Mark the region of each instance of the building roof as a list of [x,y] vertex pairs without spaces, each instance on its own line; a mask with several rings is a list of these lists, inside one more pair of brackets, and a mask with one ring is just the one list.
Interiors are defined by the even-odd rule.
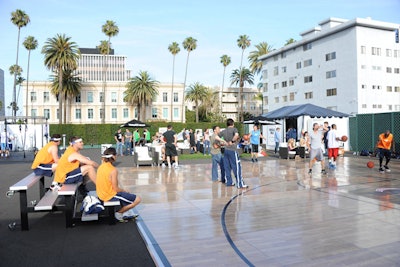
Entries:
[[311,104],[303,104],[301,105],[286,106],[262,115],[269,120],[275,120],[291,118],[296,118],[301,116],[320,117],[338,117],[340,118],[345,117],[349,117],[349,115],[344,113],[332,110]]
[[[98,48],[79,48],[79,49],[82,55],[83,54],[92,54],[94,55],[101,54]],[[110,49],[110,53],[108,54],[113,55],[114,55],[114,49]]]

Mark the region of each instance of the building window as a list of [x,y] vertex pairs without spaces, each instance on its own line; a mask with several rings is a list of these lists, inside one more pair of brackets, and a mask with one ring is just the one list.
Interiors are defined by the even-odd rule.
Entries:
[[268,70],[264,70],[263,69],[262,74],[263,79],[267,79],[268,77]]
[[289,95],[289,99],[290,101],[294,101],[295,99],[295,93],[293,92],[292,91]]
[[282,96],[282,102],[287,102],[287,96]]
[[99,101],[100,103],[104,102],[104,94],[105,93],[101,92],[99,94]]
[[50,109],[44,109],[44,117],[48,119],[50,119]]
[[93,119],[93,110],[94,109],[90,108],[88,110],[88,119]]
[[361,65],[361,69],[367,69],[366,65]]
[[336,59],[336,52],[333,52],[326,54],[325,59],[326,57],[326,61],[328,61]]
[[81,95],[80,94],[75,97],[75,101],[76,103],[80,103],[81,101]]
[[174,108],[173,111],[173,117],[175,118],[179,118],[179,108]]
[[334,71],[330,71],[326,72],[326,79],[332,78],[336,77],[336,70],[332,70]]
[[331,88],[333,89],[327,89],[326,94],[328,96],[336,96],[337,94],[337,89],[335,88]]
[[274,76],[280,75],[279,74],[279,68],[280,67],[276,66],[274,68]]
[[289,86],[293,86],[294,84],[294,78],[292,77],[290,78],[289,79]]
[[399,74],[400,72],[400,68],[394,68],[394,72],[395,74]]
[[387,92],[392,92],[393,90],[392,91],[392,86],[387,86]]
[[176,92],[174,92],[173,95],[173,102],[177,103],[179,100],[178,96],[180,95]]
[[386,70],[387,73],[392,73],[392,68],[391,67],[387,67]]
[[382,105],[380,104],[373,104],[372,107],[374,109],[381,109],[382,107]]
[[49,92],[43,92],[43,102],[45,103],[50,101],[50,96]]
[[362,108],[365,109],[367,108],[367,104],[362,104]]
[[279,97],[275,97],[274,100],[275,103],[279,103]]
[[372,66],[372,70],[380,71],[381,70],[381,66]]
[[81,109],[76,109],[75,112],[75,119],[81,119]]
[[286,52],[282,52],[281,54],[281,58],[286,58],[287,54]]
[[37,99],[36,92],[31,92],[31,102],[36,102]]
[[112,108],[111,111],[111,115],[112,119],[117,119],[117,109],[116,108]]
[[279,87],[279,83],[275,83],[274,85],[274,89],[278,89]]
[[308,76],[304,77],[304,83],[308,83],[312,82],[312,76]]
[[152,108],[152,118],[157,118],[157,108]]
[[100,108],[99,113],[100,119],[103,119],[104,116],[104,112],[102,108]]
[[301,69],[301,62],[297,62],[296,65],[296,69]]
[[285,66],[280,69],[282,69],[282,73],[286,73],[287,71],[287,67]]
[[263,92],[268,92],[268,83],[264,83],[263,86]]
[[93,103],[93,92],[89,91],[88,93],[87,91],[87,102],[89,103]]
[[169,118],[168,117],[169,111],[168,113],[168,108],[163,108],[162,111],[164,120],[165,119]]
[[312,99],[313,97],[313,92],[306,92],[305,95],[305,99]]
[[399,86],[395,86],[394,88],[394,92],[400,92],[400,87]]
[[282,88],[287,87],[287,81],[283,81],[282,84]]
[[165,92],[163,92],[163,102],[168,102],[168,94]]
[[367,85],[363,84],[361,85],[361,89],[367,89]]
[[372,89],[375,89],[380,90],[381,88],[381,86],[379,85],[374,85],[373,84]]
[[392,111],[392,105],[389,104],[388,106],[388,110],[391,111]]
[[115,92],[111,92],[111,101],[112,103],[116,103],[117,101],[117,93]]
[[386,49],[386,55],[387,57],[391,57],[392,55],[392,50],[390,49]]
[[275,60],[273,61],[278,61],[279,57],[278,59],[278,55],[275,55],[273,59]]
[[129,118],[129,109],[128,108],[124,108],[123,111],[123,117],[124,119]]
[[393,55],[395,58],[399,57],[400,51],[400,50],[393,50]]
[[303,46],[303,51],[306,51],[312,49],[312,43],[308,43],[304,45]]
[[305,60],[304,63],[304,67],[307,67],[312,65],[312,59],[307,59],[309,60]]
[[366,47],[365,46],[361,46],[361,54],[366,54]]
[[36,117],[37,115],[37,109],[31,109],[31,115],[32,117]]
[[380,56],[381,54],[381,48],[373,47],[372,48],[371,52],[373,56],[374,55]]

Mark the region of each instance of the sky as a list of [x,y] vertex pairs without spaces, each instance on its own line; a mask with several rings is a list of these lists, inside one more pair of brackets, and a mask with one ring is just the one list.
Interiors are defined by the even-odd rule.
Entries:
[[[247,59],[250,52],[256,50],[255,45],[265,41],[274,49],[280,49],[289,38],[300,40],[300,33],[316,26],[322,21],[330,17],[349,19],[370,17],[374,20],[396,23],[400,23],[400,0],[301,0],[284,0],[280,1],[262,0],[245,1],[239,0],[167,0],[138,1],[134,0],[88,0],[84,1],[70,0],[0,0],[0,69],[4,70],[5,82],[6,107],[12,100],[13,78],[9,73],[9,67],[16,63],[16,51],[18,28],[10,22],[11,13],[17,9],[23,10],[30,18],[31,22],[25,27],[21,28],[19,64],[24,71],[22,75],[26,79],[28,52],[21,44],[28,35],[34,36],[38,41],[39,47],[31,52],[29,81],[40,81],[49,80],[50,73],[44,66],[41,50],[45,42],[59,34],[65,34],[81,48],[94,48],[99,45],[100,41],[109,39],[100,29],[107,20],[115,21],[119,29],[119,34],[111,39],[111,45],[117,55],[127,55],[127,67],[135,77],[140,71],[148,71],[152,78],[162,83],[170,83],[172,79],[172,67],[173,57],[167,47],[173,42],[179,43],[181,50],[175,57],[175,83],[184,83],[187,51],[183,49],[182,43],[187,36],[197,39],[197,48],[190,53],[186,85],[198,82],[207,86],[222,86],[223,68],[219,58],[225,54],[231,57],[231,64],[226,67],[225,86],[229,84],[231,71],[240,68],[241,50],[236,44],[240,35],[248,35],[252,44],[244,53],[243,66],[249,67]],[[18,100],[19,106],[22,107],[24,93],[20,92]],[[260,77],[255,76],[255,85],[260,81]]]

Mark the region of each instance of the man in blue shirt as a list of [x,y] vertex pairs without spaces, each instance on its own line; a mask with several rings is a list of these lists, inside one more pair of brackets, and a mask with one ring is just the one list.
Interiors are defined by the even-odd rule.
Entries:
[[258,162],[258,157],[260,141],[260,138],[264,138],[260,132],[258,124],[255,124],[253,127],[253,132],[252,130],[250,134],[251,152],[251,158],[252,162]]
[[280,128],[278,128],[280,127],[276,128],[274,135],[275,148],[274,153],[276,154],[278,152],[280,141],[281,143],[281,139]]

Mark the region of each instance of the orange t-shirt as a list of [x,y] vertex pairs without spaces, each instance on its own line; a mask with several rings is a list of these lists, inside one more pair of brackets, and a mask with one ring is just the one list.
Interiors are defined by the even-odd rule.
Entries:
[[391,147],[393,139],[393,135],[391,134],[389,134],[385,139],[385,133],[383,133],[379,135],[379,140],[377,146],[379,148],[381,148],[389,150],[391,149]]
[[107,201],[114,197],[117,193],[113,188],[111,183],[110,174],[115,168],[111,163],[112,162],[103,162],[99,167],[97,171],[96,184],[96,192],[98,197],[103,201]]
[[70,162],[69,163],[68,158],[71,154],[76,152],[72,146],[71,146],[66,149],[64,153],[59,160],[54,176],[54,181],[55,181],[59,183],[64,183],[66,178],[66,175],[70,172],[76,169],[80,166],[80,162],[76,160],[72,161],[74,162]]
[[49,148],[54,145],[56,145],[55,142],[51,141],[43,147],[36,155],[32,164],[31,169],[35,169],[41,164],[51,164],[55,162],[51,153],[48,152]]

